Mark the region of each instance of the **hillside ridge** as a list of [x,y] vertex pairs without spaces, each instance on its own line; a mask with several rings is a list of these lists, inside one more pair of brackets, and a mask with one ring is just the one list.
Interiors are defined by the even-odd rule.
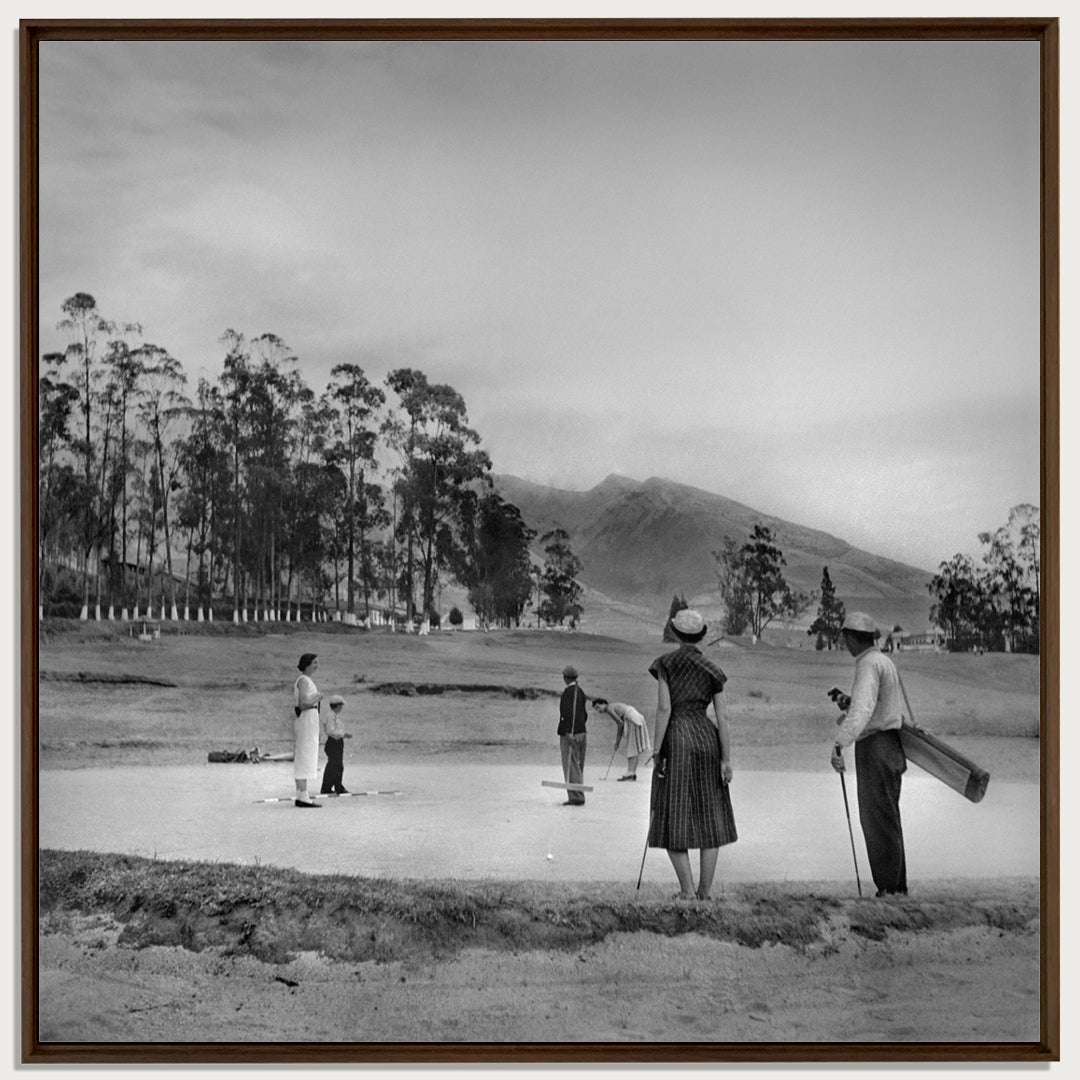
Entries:
[[742,543],[757,522],[772,528],[786,559],[785,576],[793,586],[805,592],[819,591],[823,568],[827,566],[839,598],[850,608],[857,606],[884,621],[899,622],[909,630],[924,630],[929,624],[929,573],[885,556],[859,549],[831,533],[792,522],[715,493],[653,475],[641,482],[613,472],[586,492],[548,486],[508,474],[496,474],[492,479],[501,497],[517,506],[538,537],[556,527],[564,528],[583,566],[580,578],[589,591],[617,603],[652,612],[665,611],[675,592],[705,609],[718,609],[720,602],[713,552],[720,549],[726,535]]

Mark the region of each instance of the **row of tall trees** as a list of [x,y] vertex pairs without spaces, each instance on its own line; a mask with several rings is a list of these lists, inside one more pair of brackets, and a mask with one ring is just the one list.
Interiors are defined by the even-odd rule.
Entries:
[[[409,367],[394,370],[377,386],[356,363],[337,364],[321,395],[305,382],[293,351],[274,333],[251,338],[231,329],[222,334],[222,369],[216,380],[200,378],[191,393],[182,364],[165,349],[144,340],[139,324],[120,324],[103,317],[92,295],[79,293],[64,302],[60,327],[70,339],[64,351],[45,355],[39,379],[39,597],[43,609],[52,599],[77,603],[83,616],[159,603],[175,619],[180,610],[226,604],[235,618],[251,609],[273,619],[328,607],[363,617],[375,606],[404,610],[406,618],[434,613],[440,584],[452,579],[464,586],[477,612],[488,624],[519,623],[539,576],[547,601],[539,615],[551,623],[581,615],[575,578],[581,567],[569,550],[535,569],[529,547],[536,534],[492,489],[489,460],[458,392]],[[570,582],[557,577],[570,567]]]
[[940,565],[928,588],[932,598],[931,620],[945,632],[948,647],[953,650],[978,649],[1038,653],[1040,645],[1040,601],[1041,533],[1039,508],[1030,504],[1020,504],[1011,509],[1006,523],[993,532],[979,533],[979,540],[984,548],[981,562],[959,553]]

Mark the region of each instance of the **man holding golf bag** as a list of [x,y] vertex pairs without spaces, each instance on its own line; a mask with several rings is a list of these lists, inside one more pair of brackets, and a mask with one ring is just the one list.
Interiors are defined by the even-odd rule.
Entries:
[[831,694],[842,710],[831,760],[832,767],[842,775],[845,770],[843,750],[854,742],[859,814],[877,896],[907,893],[905,852],[899,805],[902,775],[907,766],[900,735],[903,719],[903,698],[898,674],[893,662],[878,649],[875,643],[880,634],[870,616],[854,611],[846,616],[841,632],[843,643],[857,663],[851,695]]

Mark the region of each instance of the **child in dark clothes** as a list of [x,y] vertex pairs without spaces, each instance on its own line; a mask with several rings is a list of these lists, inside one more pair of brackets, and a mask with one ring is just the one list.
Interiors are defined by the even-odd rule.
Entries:
[[327,757],[327,762],[323,772],[321,794],[349,794],[342,784],[343,774],[343,762],[344,740],[352,738],[351,733],[346,732],[341,716],[345,701],[338,695],[333,695],[329,700],[329,709],[325,723],[327,736],[324,749]]

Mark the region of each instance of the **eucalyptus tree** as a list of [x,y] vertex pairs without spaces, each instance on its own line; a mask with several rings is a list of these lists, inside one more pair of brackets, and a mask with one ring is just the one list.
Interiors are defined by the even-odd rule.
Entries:
[[806,611],[813,601],[812,595],[793,589],[784,577],[783,570],[786,560],[771,527],[758,523],[753,526],[749,539],[737,548],[731,538],[725,537],[723,550],[713,552],[726,609],[725,628],[729,633],[739,633],[748,626],[755,641],[759,639],[764,629],[777,617],[792,621]]
[[142,330],[138,324],[128,324],[121,328],[120,336],[110,339],[103,361],[106,381],[104,399],[115,424],[117,445],[109,462],[107,474],[103,460],[103,474],[106,478],[101,492],[108,519],[105,529],[109,549],[110,595],[124,594],[128,564],[129,512],[129,483],[133,468],[131,457],[132,425],[132,411],[137,403],[143,366],[143,356],[137,345]]
[[469,602],[484,622],[509,627],[519,625],[523,612],[531,597],[533,582],[529,544],[537,533],[523,521],[519,508],[506,502],[494,490],[482,495],[473,491],[462,498],[462,544],[456,553],[452,568],[456,577],[468,590]]
[[561,625],[568,617],[574,624],[584,611],[580,599],[583,590],[576,578],[582,568],[582,562],[572,550],[568,533],[561,526],[545,533],[540,539],[545,555],[542,583],[544,598],[539,605],[538,614],[546,623]]
[[225,407],[220,389],[204,378],[200,378],[190,416],[189,430],[179,445],[182,484],[177,506],[178,522],[187,533],[187,569],[185,573],[185,610],[190,605],[190,571],[193,555],[197,558],[196,601],[200,619],[205,605],[212,607],[212,587],[216,544],[220,519],[228,504],[230,486],[229,461],[225,427]]
[[[157,524],[161,506],[159,482],[154,464],[153,443],[140,432],[132,439],[132,451],[135,467],[132,476],[132,488],[136,537],[135,565],[136,569],[135,608],[137,613],[140,600],[139,577],[143,579],[146,592],[145,599],[148,610],[153,604],[153,564],[158,545]],[[143,561],[145,551],[145,569]]]
[[172,494],[180,488],[178,477],[181,469],[180,443],[172,438],[174,431],[190,411],[190,402],[182,392],[187,380],[180,363],[164,349],[148,343],[141,347],[143,393],[138,413],[146,431],[152,454],[152,463],[162,519],[165,571],[169,585],[170,617],[175,620],[178,616],[176,601],[176,581],[173,571],[171,526],[169,512]]
[[469,426],[464,398],[449,385],[430,384],[423,373],[410,369],[398,369],[388,374],[387,385],[397,393],[405,419],[392,418],[384,427],[402,459],[402,474],[397,486],[402,504],[399,528],[404,531],[407,547],[405,578],[410,618],[415,610],[415,571],[417,561],[422,574],[422,611],[432,612],[438,571],[452,560],[462,499],[472,485],[487,478],[491,467],[489,456],[479,448],[480,436]]
[[86,496],[83,501],[81,517],[82,521],[81,552],[83,579],[83,605],[80,617],[86,620],[89,610],[90,582],[90,558],[98,541],[99,531],[98,515],[100,508],[92,494],[95,490],[93,473],[95,456],[92,434],[92,419],[94,408],[95,386],[99,374],[97,352],[102,337],[110,331],[111,325],[101,316],[93,296],[81,292],[63,301],[62,308],[65,317],[58,324],[58,328],[69,332],[73,339],[66,348],[66,355],[77,363],[79,371],[76,384],[79,391],[79,407],[83,418],[81,438],[75,440],[75,450],[81,461]]
[[930,621],[945,632],[947,644],[950,650],[965,650],[973,646],[992,646],[992,629],[989,617],[993,608],[987,586],[987,574],[968,556],[958,552],[953,558],[941,564],[928,586],[932,599]]
[[250,355],[245,336],[229,328],[220,339],[226,350],[221,377],[227,439],[227,451],[231,459],[231,479],[232,483],[229,518],[231,527],[229,568],[231,572],[234,623],[240,621],[242,611],[246,614],[247,586],[242,555],[245,533],[244,491],[249,440],[248,397],[252,376]]
[[374,490],[380,490],[369,480],[376,467],[375,459],[378,411],[386,401],[385,391],[371,383],[358,365],[347,363],[332,367],[327,397],[332,406],[333,437],[327,449],[327,461],[340,464],[346,480],[346,501],[344,518],[347,571],[347,613],[355,614],[356,557],[358,539],[362,566],[365,617],[370,611],[370,580],[367,535],[373,524],[370,518]]
[[993,608],[998,617],[1004,651],[1038,651],[1040,616],[1040,516],[1038,507],[1027,503],[1011,508],[1007,523],[993,532],[980,532],[979,541],[987,547],[982,560],[986,568],[985,585]]
[[339,475],[325,464],[325,454],[332,423],[332,411],[324,397],[316,399],[314,394],[305,388],[294,433],[291,464],[285,495],[285,529],[283,539],[287,564],[285,591],[287,609],[290,613],[295,584],[298,621],[301,616],[305,578],[314,611],[317,599],[322,595],[322,565],[325,554],[323,531],[327,516],[332,515],[335,502],[340,502]]
[[257,598],[261,601],[264,613],[276,617],[281,590],[279,557],[284,526],[285,496],[296,422],[303,403],[310,398],[310,393],[296,369],[297,358],[279,336],[265,332],[251,342],[253,362],[249,382],[249,404],[251,452],[248,462],[251,526],[251,551]]
[[38,443],[37,447],[38,519],[38,594],[39,614],[43,614],[47,600],[48,565],[58,565],[65,549],[77,550],[78,542],[71,525],[78,520],[80,505],[78,476],[69,459],[71,440],[70,423],[79,399],[79,389],[64,379],[62,370],[66,362],[65,354],[53,352],[42,357],[47,373],[40,375],[38,382]]

